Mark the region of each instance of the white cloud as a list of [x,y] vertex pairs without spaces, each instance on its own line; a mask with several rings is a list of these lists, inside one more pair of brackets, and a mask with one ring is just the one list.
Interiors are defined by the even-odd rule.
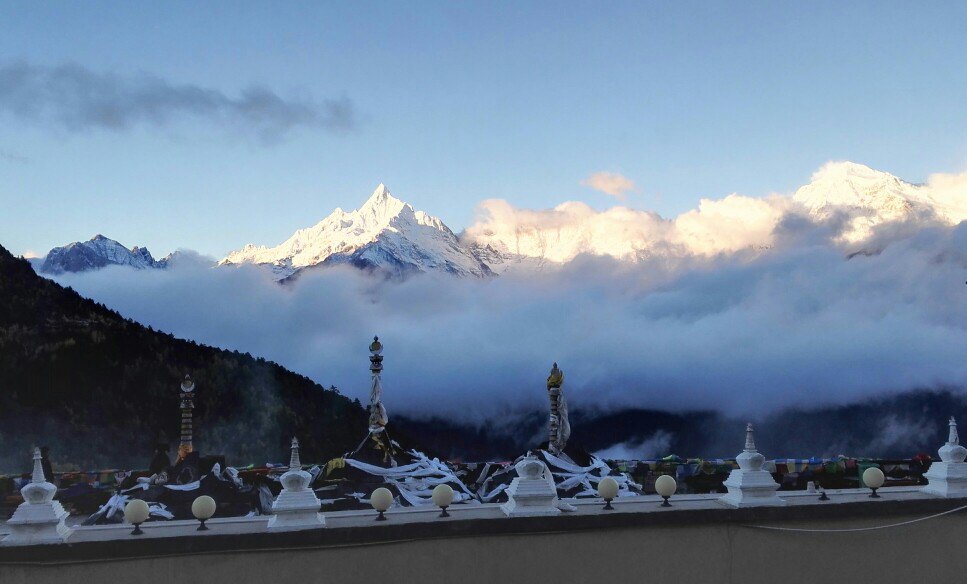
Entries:
[[605,171],[601,171],[592,174],[581,182],[581,184],[608,195],[615,197],[619,200],[624,200],[627,192],[636,190],[636,185],[632,180],[618,173],[614,173]]
[[638,441],[628,441],[615,444],[594,453],[595,455],[608,460],[646,460],[659,458],[669,454],[673,436],[668,432],[659,429],[652,437]]
[[483,201],[478,207],[478,220],[464,232],[464,238],[510,253],[559,263],[569,261],[581,253],[624,259],[639,259],[657,254],[665,256],[712,255],[773,246],[773,232],[781,218],[796,207],[787,197],[753,198],[733,194],[719,200],[702,199],[698,208],[669,221],[656,213],[619,206],[598,212],[582,202],[566,202],[552,209],[538,210],[516,208],[505,200],[493,199]]
[[957,174],[949,174],[943,173],[933,174],[928,177],[927,185],[934,200],[945,208],[949,219],[953,222],[967,221],[967,172]]
[[674,241],[684,246],[693,254],[712,255],[724,252],[733,252],[747,248],[770,246],[773,242],[773,232],[780,219],[792,206],[788,199],[783,197],[774,197],[767,199],[754,198],[733,194],[719,200],[702,199],[698,209],[686,212],[675,219]]
[[494,243],[496,247],[512,253],[559,262],[569,261],[579,254],[586,253],[622,258],[633,257],[650,243],[665,240],[671,225],[655,213],[620,207],[616,207],[600,212],[581,202],[567,202],[548,210],[533,210],[517,208],[504,200],[492,199],[482,202],[477,209],[481,218],[466,230],[465,237],[481,243]]

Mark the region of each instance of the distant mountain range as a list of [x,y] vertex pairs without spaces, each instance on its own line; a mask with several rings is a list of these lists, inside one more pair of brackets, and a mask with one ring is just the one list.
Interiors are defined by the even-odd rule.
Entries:
[[[581,203],[566,203],[547,211],[514,210],[506,202],[491,202],[491,217],[473,225],[458,236],[440,220],[392,196],[382,183],[359,209],[349,212],[338,209],[317,224],[300,230],[276,247],[249,244],[218,261],[217,266],[259,265],[271,271],[277,280],[286,280],[307,269],[338,265],[347,265],[397,278],[419,273],[443,273],[465,278],[486,278],[512,270],[526,270],[567,263],[581,254],[612,257],[622,261],[637,261],[647,257],[731,252],[746,248],[770,248],[773,229],[786,213],[800,213],[816,221],[837,220],[837,242],[849,246],[847,254],[865,251],[861,245],[883,224],[907,221],[957,223],[965,218],[964,202],[954,205],[937,197],[928,186],[911,184],[890,174],[851,162],[828,163],[792,196],[757,199],[732,195],[717,201],[703,200],[699,209],[668,220],[654,213],[619,207],[600,213]],[[41,265],[41,271],[52,274],[85,271],[115,264],[144,270],[166,268],[172,256],[156,261],[145,248],[128,248],[99,234],[88,242],[76,242],[51,250]]]

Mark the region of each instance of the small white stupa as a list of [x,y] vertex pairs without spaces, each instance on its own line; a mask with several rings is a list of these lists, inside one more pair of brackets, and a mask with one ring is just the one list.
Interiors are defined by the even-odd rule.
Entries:
[[20,490],[25,502],[20,504],[13,515],[7,522],[11,532],[2,542],[5,545],[19,545],[57,543],[64,543],[74,530],[66,525],[65,520],[68,514],[59,501],[52,500],[57,490],[56,486],[47,481],[44,474],[40,449],[36,448],[33,455],[34,464],[31,482]]
[[289,470],[280,477],[283,489],[273,503],[272,510],[274,514],[268,524],[268,529],[281,529],[315,527],[325,527],[325,519],[320,510],[321,502],[316,496],[313,490],[309,487],[312,477],[308,472],[302,470],[299,455],[299,444],[297,439],[293,438],[291,445],[291,452]]
[[529,452],[526,457],[520,460],[515,466],[518,475],[507,489],[508,501],[501,505],[501,509],[508,517],[558,515],[561,511],[557,505],[557,491],[552,481],[548,481],[549,471],[544,463],[536,456]]
[[720,498],[721,502],[733,507],[743,507],[785,505],[785,501],[776,496],[776,491],[779,487],[770,473],[762,469],[765,459],[763,455],[757,451],[754,441],[752,424],[747,423],[745,450],[737,456],[736,460],[740,468],[732,470],[727,480],[723,484],[728,488],[728,493]]
[[948,442],[938,450],[941,461],[933,462],[924,476],[928,481],[928,485],[922,488],[923,492],[948,498],[967,497],[967,464],[965,460],[967,456],[967,448],[959,444],[959,437],[955,418],[951,416],[949,422],[949,431]]

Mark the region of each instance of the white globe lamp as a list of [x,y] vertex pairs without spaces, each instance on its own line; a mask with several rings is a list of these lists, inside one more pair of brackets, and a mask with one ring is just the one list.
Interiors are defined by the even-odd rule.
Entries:
[[870,496],[872,498],[880,498],[880,494],[877,494],[877,489],[883,486],[885,480],[885,476],[882,470],[876,467],[870,467],[865,470],[863,474],[863,481],[867,486],[871,488],[872,492]]
[[386,519],[384,512],[390,508],[393,502],[393,495],[386,487],[380,487],[373,491],[370,499],[372,507],[378,512],[377,521],[385,521]]
[[211,496],[204,495],[195,499],[192,504],[191,509],[194,517],[200,521],[200,525],[197,530],[201,531],[210,529],[204,523],[216,513],[216,502]]
[[442,510],[439,517],[448,517],[450,516],[446,509],[452,504],[454,497],[454,491],[448,484],[440,484],[433,489],[431,497],[433,504],[441,508]]
[[126,504],[124,511],[124,519],[135,527],[130,535],[140,535],[144,533],[139,526],[148,519],[150,513],[148,505],[145,501],[139,499],[135,499]]
[[616,480],[611,477],[604,477],[598,484],[598,493],[601,498],[605,500],[606,504],[603,508],[603,510],[614,510],[614,509],[610,502],[617,497],[619,490],[619,486]]
[[674,478],[669,475],[661,475],[656,479],[655,486],[657,494],[663,498],[662,507],[667,507],[671,506],[668,500],[677,491],[677,483]]

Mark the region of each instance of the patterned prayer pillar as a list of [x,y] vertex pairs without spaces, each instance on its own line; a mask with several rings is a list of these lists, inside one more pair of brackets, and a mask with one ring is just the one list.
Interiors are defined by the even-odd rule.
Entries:
[[369,348],[371,353],[370,360],[371,363],[370,368],[372,378],[371,395],[369,410],[370,415],[369,420],[369,432],[376,433],[382,432],[388,422],[388,417],[384,406],[381,401],[382,390],[381,385],[382,357],[381,352],[383,347],[378,338],[379,337],[375,337]]
[[194,396],[193,392],[195,387],[190,375],[186,375],[180,386],[181,430],[181,434],[180,443],[178,451],[178,459],[182,460],[193,451],[193,418]]
[[563,449],[570,431],[566,416],[566,406],[562,409],[562,388],[564,376],[562,371],[558,367],[557,363],[554,363],[547,380],[547,389],[550,401],[548,449],[558,455]]

